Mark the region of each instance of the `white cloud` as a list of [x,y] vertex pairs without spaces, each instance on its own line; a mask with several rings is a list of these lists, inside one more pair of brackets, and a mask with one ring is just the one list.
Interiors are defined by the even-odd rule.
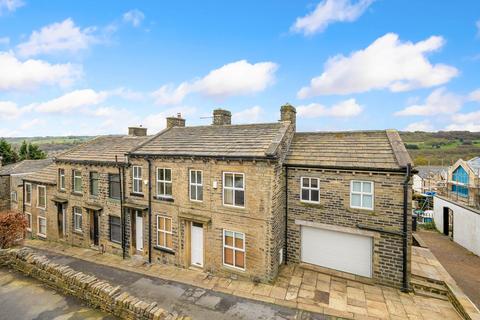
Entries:
[[471,102],[472,101],[480,102],[480,89],[477,89],[473,91],[469,94],[468,98]]
[[307,105],[297,106],[297,113],[299,117],[309,118],[326,117],[332,117],[345,118],[358,116],[363,111],[363,107],[358,104],[355,99],[352,98],[347,100],[340,102],[330,107],[327,107],[321,104],[317,103],[312,103]]
[[90,27],[82,30],[78,26],[77,27],[71,17],[61,22],[51,24],[44,27],[39,31],[33,31],[29,38],[26,42],[19,44],[17,47],[19,55],[24,56],[33,56],[41,54],[49,54],[63,52],[68,52],[72,53],[86,49],[93,43],[97,41],[93,35],[95,28]]
[[158,132],[166,127],[166,117],[174,116],[178,113],[180,113],[182,117],[186,119],[188,117],[195,115],[197,111],[196,107],[182,106],[180,107],[170,108],[163,111],[159,113],[153,114],[147,115],[149,116],[144,117],[142,123],[144,127],[148,128],[149,132]]
[[354,52],[348,57],[340,55],[331,58],[326,62],[323,73],[319,76],[312,79],[309,86],[302,88],[297,94],[299,98],[306,98],[319,95],[340,94],[347,94],[365,92],[376,89],[388,89],[393,92],[398,92],[440,85],[447,82],[458,74],[458,69],[444,64],[431,64],[428,60],[426,55],[441,48],[445,42],[443,38],[438,36],[433,36],[425,40],[416,43],[408,42],[401,42],[396,34],[390,33],[377,39],[365,49]]
[[236,124],[249,123],[259,123],[264,112],[262,108],[259,106],[255,106],[251,108],[249,108],[232,114],[232,122]]
[[473,111],[475,112],[454,114],[451,118],[453,123],[447,126],[446,130],[459,131],[471,131],[480,132],[480,111]]
[[24,111],[23,109],[19,108],[15,102],[9,101],[0,101],[0,118],[7,119],[14,119],[20,116]]
[[43,119],[36,118],[31,120],[23,122],[20,125],[20,129],[23,130],[27,130],[35,127],[35,128],[46,125],[48,123]]
[[0,13],[1,15],[3,11],[13,12],[24,5],[24,2],[20,0],[0,0]]
[[36,60],[30,59],[23,62],[17,59],[12,52],[0,52],[0,90],[27,90],[42,85],[55,85],[68,86],[81,75],[81,67],[73,65],[69,63],[65,64],[53,64],[40,60]]
[[61,112],[68,112],[79,108],[88,106],[97,105],[102,102],[108,97],[108,93],[104,92],[97,92],[91,89],[85,89],[81,90],[77,90],[70,92],[52,100],[37,104],[32,105],[33,109],[38,112],[52,113]]
[[139,27],[143,20],[144,20],[145,16],[143,12],[137,9],[133,9],[123,14],[123,21],[126,22],[130,23],[135,27]]
[[301,32],[308,35],[324,31],[328,26],[330,24],[337,22],[352,22],[358,19],[364,12],[375,0],[358,0],[355,4],[350,0],[324,0],[317,5],[314,11],[303,17],[297,18],[296,22],[291,28],[292,31],[297,32]]
[[269,86],[273,84],[275,79],[275,73],[278,67],[274,62],[261,62],[252,64],[245,60],[240,61],[232,62],[212,71],[201,79],[189,82],[182,82],[179,86],[175,87],[171,85],[164,85],[154,92],[152,94],[157,104],[164,105],[181,103],[186,96],[191,93],[199,93],[208,97],[220,99],[231,96],[251,94],[265,90]]
[[429,132],[430,131],[434,131],[433,125],[432,125],[430,121],[426,120],[422,121],[409,124],[404,130],[413,132],[416,131],[425,131]]
[[8,45],[10,42],[10,38],[8,37],[1,37],[0,40],[0,45]]
[[452,114],[456,112],[461,109],[463,102],[463,98],[454,94],[447,92],[445,88],[442,87],[435,90],[428,96],[423,104],[416,104],[409,106],[402,110],[395,113],[396,116],[429,116],[443,114]]

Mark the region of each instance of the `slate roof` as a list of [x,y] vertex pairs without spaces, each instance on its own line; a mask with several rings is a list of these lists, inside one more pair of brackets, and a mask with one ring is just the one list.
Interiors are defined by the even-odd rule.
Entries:
[[288,123],[277,123],[256,124],[238,125],[215,125],[183,127],[174,127],[161,132],[131,152],[134,155],[186,156],[245,158],[264,158],[276,156],[278,147],[288,128]]
[[444,174],[446,175],[448,171],[448,167],[440,166],[417,166],[416,168],[418,171],[418,175],[423,178],[428,178],[430,174],[438,174],[442,175]]
[[125,154],[149,138],[148,136],[111,135],[107,136],[101,136],[86,142],[80,145],[66,151],[56,156],[54,160],[68,162],[83,162],[114,163],[116,155],[118,158],[118,162],[123,163],[125,162]]
[[26,174],[35,172],[40,170],[53,163],[53,159],[49,158],[50,159],[34,160],[25,160],[12,164],[7,165],[0,167],[0,176],[3,176],[15,174]]
[[286,160],[287,165],[300,165],[337,168],[352,168],[373,169],[398,170],[405,167],[408,163],[412,163],[411,159],[397,131],[393,130],[386,130],[382,131],[361,131],[339,132],[315,132],[295,133]]
[[40,183],[45,184],[51,184],[55,185],[57,182],[56,183],[57,171],[57,167],[54,163],[32,174],[26,176],[22,179],[25,181]]

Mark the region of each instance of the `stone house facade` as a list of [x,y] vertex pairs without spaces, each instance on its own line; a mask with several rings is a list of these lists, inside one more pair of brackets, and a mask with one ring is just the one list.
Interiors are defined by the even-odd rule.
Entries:
[[54,163],[37,172],[23,177],[21,186],[19,185],[18,190],[22,195],[21,200],[18,204],[18,210],[23,212],[27,220],[27,237],[31,238],[40,239],[59,240],[58,222],[56,218],[57,209],[54,202],[51,201],[55,191],[56,179],[56,168]]
[[[45,211],[47,215],[47,238],[101,251],[131,257],[135,256],[152,263],[168,264],[257,281],[269,281],[275,278],[282,263],[294,263],[342,276],[399,287],[409,286],[411,233],[410,219],[405,223],[405,212],[409,212],[411,192],[409,165],[411,161],[396,131],[317,133],[296,133],[296,109],[288,104],[281,107],[281,120],[275,123],[232,125],[230,111],[214,109],[212,125],[187,127],[180,115],[168,118],[166,129],[153,136],[146,136],[146,128],[130,128],[129,135],[99,137],[59,155],[55,158],[54,187],[46,189],[53,209]],[[350,262],[360,268],[349,269],[344,266]],[[362,200],[372,207],[364,209]]]
[[52,159],[44,159],[42,160],[24,160],[17,163],[1,166],[0,167],[0,211],[9,210],[22,210],[22,198],[23,194],[22,189],[22,179],[41,170],[54,162]]
[[[410,271],[411,226],[408,222],[407,243],[407,250],[403,253],[404,195],[403,190],[406,177],[406,165],[411,161],[403,146],[399,144],[400,138],[396,131],[355,132],[296,133],[290,148],[286,163],[287,170],[288,218],[287,247],[286,254],[288,262],[296,263],[349,278],[399,287],[404,286],[403,258],[406,257],[406,279],[408,287]],[[411,185],[409,181],[406,211],[410,214]]]
[[[230,125],[230,112],[218,109],[214,111],[214,122],[211,126],[185,127],[183,119],[171,118],[167,120],[167,129],[157,135],[128,154],[131,165],[126,190],[127,200],[147,206],[150,199],[151,227],[147,225],[145,238],[151,229],[151,251],[147,246],[143,252],[144,258],[162,263],[169,263],[184,267],[195,267],[209,272],[246,277],[260,281],[268,281],[276,277],[284,244],[284,204],[281,180],[283,169],[282,165],[294,130],[291,122],[284,120],[290,110],[284,107],[281,122],[272,124]],[[133,184],[134,176],[140,170],[143,174],[135,178],[145,182],[145,186],[151,185],[153,189],[138,191],[138,184]],[[148,224],[148,216],[144,216],[144,221]]]

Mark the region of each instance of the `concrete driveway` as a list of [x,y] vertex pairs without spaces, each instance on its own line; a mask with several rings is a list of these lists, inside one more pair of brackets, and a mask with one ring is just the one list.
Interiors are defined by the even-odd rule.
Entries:
[[454,279],[460,287],[478,308],[480,308],[480,257],[472,253],[461,246],[454,242],[448,237],[434,231],[419,230],[418,233],[427,245],[430,250]]
[[82,301],[70,296],[63,296],[58,294],[53,290],[36,280],[26,277],[19,273],[6,269],[0,268],[0,320],[7,320],[20,319],[25,320],[60,319],[64,320],[87,319],[95,320],[98,319],[115,319],[115,318],[97,310],[94,310],[84,305]]

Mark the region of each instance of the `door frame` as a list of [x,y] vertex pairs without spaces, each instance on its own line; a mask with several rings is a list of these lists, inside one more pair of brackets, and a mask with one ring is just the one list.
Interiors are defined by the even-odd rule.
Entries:
[[64,239],[66,234],[66,230],[65,229],[66,225],[65,221],[66,217],[64,206],[62,203],[57,203],[57,222],[58,238],[60,239]]
[[451,210],[447,207],[443,207],[443,234],[447,236],[449,236],[449,210]]
[[[99,210],[96,210],[88,209],[90,213],[89,215],[90,217],[90,237],[91,245],[97,247],[95,246],[99,246],[100,242],[100,215],[98,211]],[[95,234],[96,232],[96,236],[95,238]]]
[[[135,252],[143,252],[145,248],[144,249],[145,240],[144,225],[144,221],[143,212],[140,210],[134,209],[133,212],[134,223],[133,224],[135,232],[134,237],[134,247],[133,247]],[[137,235],[138,237],[137,230],[137,217],[139,216],[141,217],[141,221],[142,239],[142,248],[138,250]]]
[[[189,235],[188,240],[188,265],[192,267],[200,268],[204,268],[205,264],[205,224],[202,222],[192,221],[188,221],[188,227],[189,225],[188,232]],[[192,261],[192,233],[193,227],[200,228],[199,226],[194,226],[194,224],[196,224],[201,225],[202,233],[202,261],[202,265],[193,264]]]

